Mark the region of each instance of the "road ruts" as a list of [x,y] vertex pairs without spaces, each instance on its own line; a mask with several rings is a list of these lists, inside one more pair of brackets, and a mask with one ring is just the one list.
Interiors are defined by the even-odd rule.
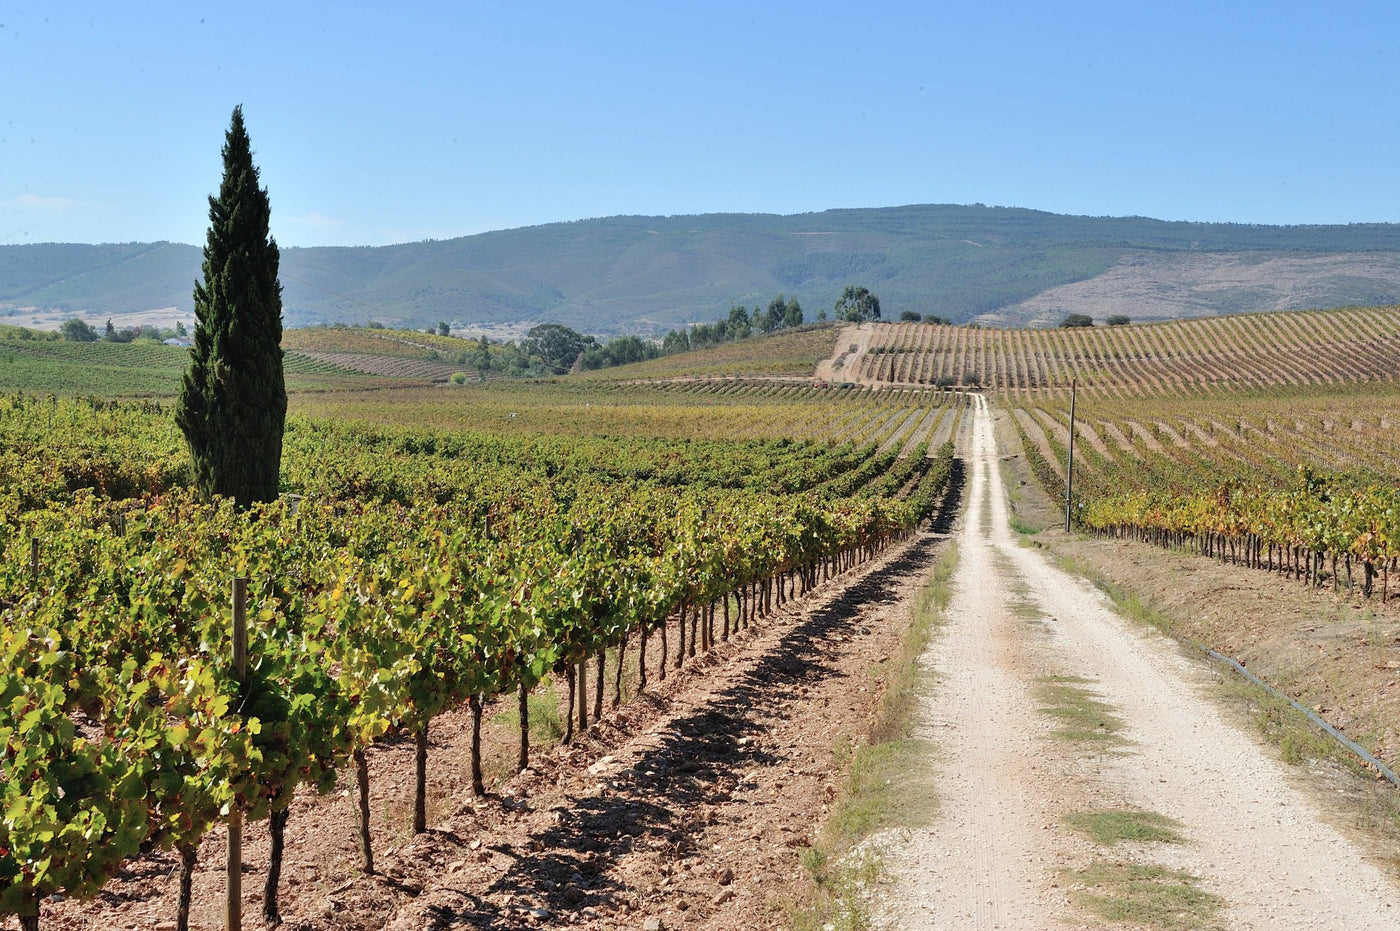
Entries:
[[[1161,636],[1127,623],[1096,588],[1052,565],[1040,551],[1020,546],[1009,529],[990,413],[984,399],[978,398],[959,562],[943,633],[935,638],[924,660],[939,677],[921,709],[920,732],[937,744],[936,762],[924,774],[940,795],[940,809],[930,826],[893,841],[886,860],[890,879],[875,896],[878,926],[905,929],[1042,929],[1110,927],[1072,904],[1070,871],[1096,860],[1135,860],[1193,874],[1226,904],[1207,926],[1235,929],[1371,931],[1400,927],[1400,892],[1354,841],[1327,822],[1300,779],[1251,733],[1237,728],[1205,694],[1213,674]],[[1054,738],[1055,721],[1041,712],[1036,688],[1049,676],[1077,676],[1124,720],[1123,743],[1090,745]],[[1063,825],[1065,813],[1131,807],[1167,815],[1182,824],[1183,844],[1097,847]]]

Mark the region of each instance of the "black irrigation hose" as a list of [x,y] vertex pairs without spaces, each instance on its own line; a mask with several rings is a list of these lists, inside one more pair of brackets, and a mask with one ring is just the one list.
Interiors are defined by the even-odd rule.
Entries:
[[1372,766],[1384,779],[1400,789],[1400,777],[1370,752],[1343,734],[1314,711],[1273,687],[1255,675],[1239,662],[1212,649],[1206,647],[1187,637],[1158,626],[1157,629],[1182,645],[1189,647],[1214,660],[1227,665],[1239,674],[1271,695],[1286,702],[1306,717],[1310,722],[1333,738],[1366,764]]
[[1345,747],[1365,763],[1373,767],[1383,778],[1400,789],[1400,777],[1367,750],[1343,734],[1314,711],[1301,704],[1289,696],[1280,692],[1254,674],[1239,662],[1212,649],[1205,647],[1186,637],[1168,632],[1173,639],[1198,651],[1212,659],[1225,664],[1272,696],[1283,700],[1300,712],[1312,723]]
[[1393,785],[1400,787],[1400,777],[1367,750],[1344,735],[1315,712],[1290,697],[1279,692],[1256,676],[1237,661],[1210,649],[1204,649],[1205,655],[1229,665],[1237,672],[1272,695],[1285,700],[1314,724],[1348,749],[1367,764],[1374,767],[1378,773]]

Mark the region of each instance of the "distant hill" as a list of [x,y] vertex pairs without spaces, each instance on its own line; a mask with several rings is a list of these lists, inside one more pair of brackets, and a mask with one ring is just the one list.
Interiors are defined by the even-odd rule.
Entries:
[[[1019,208],[927,205],[828,211],[801,215],[729,214],[669,217],[616,217],[530,227],[446,240],[377,247],[287,248],[281,257],[287,323],[346,321],[421,327],[444,319],[461,326],[551,320],[591,333],[657,332],[686,323],[715,319],[732,303],[765,303],[780,292],[799,298],[810,318],[833,303],[845,283],[864,284],[880,295],[887,317],[905,310],[990,323],[1046,323],[1065,312],[1125,313],[1137,319],[1293,308],[1400,302],[1400,225],[1265,226],[1066,216]],[[0,320],[17,308],[59,309],[93,317],[166,307],[190,310],[192,286],[201,265],[199,248],[170,242],[110,245],[43,244],[0,246]]]

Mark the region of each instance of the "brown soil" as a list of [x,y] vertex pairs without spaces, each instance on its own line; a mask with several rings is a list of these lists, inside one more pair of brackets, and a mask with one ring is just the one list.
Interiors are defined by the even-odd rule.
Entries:
[[814,378],[828,383],[839,382],[872,383],[871,379],[858,377],[857,373],[863,353],[867,351],[873,332],[873,324],[866,323],[846,326],[842,327],[831,357],[818,363]]
[[[289,822],[281,897],[284,927],[320,931],[446,928],[641,927],[654,917],[663,928],[785,927],[788,905],[804,888],[798,857],[822,823],[842,778],[843,748],[867,733],[878,703],[881,665],[894,653],[907,618],[906,604],[930,571],[935,537],[923,535],[823,587],[657,682],[654,657],[649,663],[653,688],[608,714],[573,745],[538,754],[533,767],[481,800],[472,797],[468,770],[469,718],[465,712],[441,715],[431,727],[429,833],[411,836],[412,740],[384,741],[369,752],[377,877],[361,875],[349,772],[335,795],[298,797]],[[174,927],[177,860],[172,854],[156,853],[132,863],[93,901],[44,903],[44,929],[128,928],[161,931]],[[224,833],[221,829],[205,838],[195,879],[191,928],[222,928]],[[268,859],[265,826],[245,827],[244,924],[261,927],[261,890]],[[514,735],[499,726],[488,733],[487,753],[505,767]]]

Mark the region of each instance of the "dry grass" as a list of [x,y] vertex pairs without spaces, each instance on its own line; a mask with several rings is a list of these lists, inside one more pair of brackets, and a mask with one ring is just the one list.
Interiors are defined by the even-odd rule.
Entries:
[[1122,718],[1115,714],[1113,707],[1085,686],[1093,684],[1091,680],[1073,676],[1051,676],[1039,680],[1034,693],[1041,706],[1040,710],[1058,721],[1060,725],[1052,734],[1056,738],[1067,741],[1095,743],[1106,746],[1121,746],[1128,742],[1119,735],[1126,725]]
[[1072,884],[1071,897],[1076,904],[1108,922],[1123,922],[1169,931],[1201,931],[1223,927],[1216,919],[1225,903],[1220,897],[1201,889],[1199,876],[1147,864],[1098,861],[1083,869],[1065,871],[1063,875]]
[[846,755],[847,780],[816,843],[804,853],[802,863],[814,882],[808,895],[790,908],[789,921],[795,931],[831,930],[862,931],[870,926],[863,892],[877,881],[882,866],[878,855],[868,850],[851,851],[864,839],[881,830],[893,827],[914,827],[928,823],[937,809],[938,799],[927,780],[912,777],[926,766],[932,748],[929,742],[911,737],[917,703],[929,675],[918,665],[951,594],[949,585],[957,563],[957,547],[948,543],[936,565],[929,583],[912,605],[912,619],[901,640],[899,651],[886,665],[885,691],[868,742],[855,747],[838,746],[837,752]]

